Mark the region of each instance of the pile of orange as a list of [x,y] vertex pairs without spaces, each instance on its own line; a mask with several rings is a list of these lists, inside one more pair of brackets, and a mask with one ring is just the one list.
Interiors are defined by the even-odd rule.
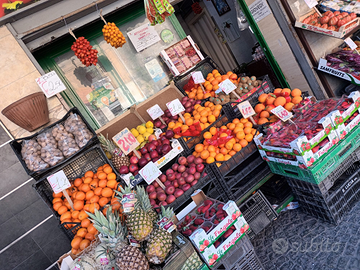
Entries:
[[[113,210],[121,210],[121,205],[117,198],[114,197],[115,193],[114,189],[118,189],[118,183],[116,180],[116,175],[109,164],[105,164],[97,169],[97,172],[87,171],[83,177],[71,181],[71,187],[66,190],[70,197],[73,203],[74,211],[71,207],[61,191],[57,194],[53,193],[53,208],[60,216],[61,224],[69,222],[74,224],[65,224],[65,228],[69,229],[77,225],[75,224],[80,222],[81,228],[76,233],[75,238],[71,241],[72,253],[76,255],[88,246],[98,232],[88,218],[87,212],[94,213],[95,208],[99,210],[101,207],[105,207],[110,204]],[[106,213],[106,208],[102,211]]]
[[[215,105],[214,103],[207,101],[202,107],[199,103],[195,105],[192,114],[186,112],[183,116],[185,120],[185,124],[179,117],[176,123],[172,121],[168,125],[168,129],[172,130],[180,127],[183,132],[187,131],[191,125],[198,123],[200,124],[201,130],[205,129],[219,118],[222,109],[222,105]],[[177,138],[180,136],[176,135],[173,137]]]
[[254,109],[257,114],[254,118],[256,122],[260,125],[269,122],[274,122],[278,120],[276,116],[271,113],[271,110],[280,105],[290,112],[291,112],[294,106],[302,101],[302,97],[301,96],[302,92],[298,88],[291,90],[288,88],[280,89],[282,88],[276,88],[273,93],[267,94],[262,94],[257,98],[260,103],[255,106]]
[[226,73],[228,74],[222,75],[220,74],[218,70],[214,69],[211,73],[207,74],[206,80],[203,84],[204,92],[202,89],[200,85],[196,85],[189,91],[187,91],[189,98],[193,98],[196,100],[200,100],[205,99],[209,97],[214,97],[216,96],[215,91],[219,89],[219,84],[225,80],[228,79],[232,82],[237,85],[238,83],[238,76],[232,72],[230,71]]
[[[253,124],[245,118],[240,119],[236,119],[224,126],[219,127],[221,128],[211,127],[210,130],[204,133],[203,136],[205,140],[202,144],[197,144],[193,153],[194,156],[202,158],[205,162],[209,164],[218,161],[225,161],[229,160],[229,159],[243,148],[247,146],[249,142],[251,142],[256,133],[256,129],[253,128]],[[205,139],[210,139],[216,134],[220,134],[220,137],[226,137],[229,135],[225,132],[231,129],[232,138],[224,144],[216,146],[209,144]]]

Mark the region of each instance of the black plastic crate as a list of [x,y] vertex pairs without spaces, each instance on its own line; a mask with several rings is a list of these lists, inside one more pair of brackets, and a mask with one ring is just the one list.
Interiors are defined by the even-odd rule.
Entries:
[[239,207],[239,208],[250,228],[247,233],[251,240],[254,237],[264,229],[270,224],[272,220],[276,219],[278,215],[266,198],[259,190],[243,203]]
[[204,78],[206,78],[208,73],[211,73],[214,69],[218,70],[220,74],[224,74],[222,70],[220,68],[210,57],[206,57],[206,58],[199,62],[196,66],[192,68],[188,71],[181,75],[175,77],[174,80],[175,85],[186,97],[187,95],[183,87],[186,85],[191,77],[191,73],[197,71],[201,71],[203,75]]
[[[251,268],[247,268],[253,270],[263,269],[258,259],[257,262],[259,263],[253,263],[247,258],[253,257],[250,255],[255,254],[254,248],[247,235],[244,235],[236,244],[236,245],[231,248],[221,260],[214,265],[211,269],[217,270],[221,270],[234,269],[239,270],[246,269],[247,265],[243,262],[248,262]],[[238,267],[243,266],[243,269]]]
[[347,212],[351,210],[355,203],[359,201],[360,197],[360,166],[350,177],[345,172],[338,180],[332,188],[328,192],[326,197],[301,189],[293,189],[294,194],[302,208],[305,212],[332,223],[339,224],[340,220]]
[[291,189],[284,176],[277,175],[273,175],[267,182],[262,185],[260,189],[262,192],[266,197],[271,196],[269,197],[275,198],[279,201],[285,200],[284,199],[288,196],[291,191]]
[[[36,180],[39,180],[46,175],[50,175],[52,171],[57,171],[60,166],[66,163],[73,158],[82,154],[85,150],[94,145],[99,143],[98,137],[92,127],[88,123],[78,109],[75,107],[68,111],[66,115],[60,120],[32,135],[27,137],[16,139],[10,142],[10,145],[25,170],[27,174]],[[60,162],[54,166],[42,170],[36,171],[30,171],[24,161],[22,157],[21,151],[22,147],[22,142],[25,140],[35,139],[38,135],[51,129],[58,124],[63,124],[65,121],[72,113],[78,115],[92,134],[94,136],[89,140],[85,146],[81,148],[78,152]]]
[[[64,233],[68,238],[71,241],[75,236],[77,232],[81,227],[81,223],[73,222],[68,222],[58,225],[59,227]],[[73,226],[72,228],[68,228],[68,226]]]

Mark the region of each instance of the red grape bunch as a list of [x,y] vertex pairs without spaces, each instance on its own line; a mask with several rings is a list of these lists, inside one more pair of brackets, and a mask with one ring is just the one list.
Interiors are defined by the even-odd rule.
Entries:
[[94,49],[93,48],[88,40],[83,37],[78,37],[71,47],[71,49],[83,64],[87,66],[94,65],[96,66],[98,60],[97,55],[98,51]]

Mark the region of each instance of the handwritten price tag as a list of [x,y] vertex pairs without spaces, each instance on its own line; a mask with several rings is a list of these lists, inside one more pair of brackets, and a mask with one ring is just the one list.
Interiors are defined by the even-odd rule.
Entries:
[[193,72],[191,75],[195,84],[197,84],[204,83],[205,81],[205,80],[202,73],[200,72],[202,71],[195,71],[197,72]]
[[112,138],[113,140],[120,148],[125,154],[126,155],[135,150],[140,144],[133,134],[130,132],[128,128],[126,128],[124,129]]
[[355,50],[358,46],[357,45],[350,37],[347,38],[343,41],[349,46],[351,50]]
[[47,98],[49,98],[62,91],[66,89],[65,85],[63,84],[61,80],[58,76],[55,71],[52,71],[40,77],[35,80],[41,89],[45,94]]
[[250,103],[248,102],[250,101],[245,101],[237,105],[237,106],[239,109],[244,118],[248,118],[254,115],[255,113],[255,112],[252,107]]
[[293,117],[293,114],[285,109],[283,106],[280,105],[270,111],[274,114],[284,122],[285,122]]
[[162,174],[161,172],[154,163],[150,161],[150,162],[139,171],[139,173],[149,185],[150,184],[157,178]]
[[147,109],[147,113],[149,114],[152,119],[153,120],[154,120],[162,116],[163,114],[164,116],[164,112],[163,111],[158,104],[155,105],[151,107],[152,108]]
[[68,179],[64,173],[63,170],[60,171],[48,177],[47,178],[47,179],[53,190],[56,194],[70,187],[71,187],[71,185]]
[[224,80],[221,84],[220,82],[219,87],[225,94],[229,94],[236,89],[236,85],[232,83],[229,79]]
[[166,105],[170,112],[172,116],[178,115],[179,114],[184,111],[185,111],[185,109],[179,100],[180,99],[176,99],[170,102],[166,103]]

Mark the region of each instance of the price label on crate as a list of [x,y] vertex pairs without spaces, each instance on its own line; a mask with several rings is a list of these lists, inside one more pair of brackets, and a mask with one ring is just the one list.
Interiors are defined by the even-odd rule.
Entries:
[[166,105],[170,112],[172,116],[178,115],[179,114],[184,111],[185,111],[185,109],[181,103],[179,99],[176,99],[170,102],[166,103]]
[[47,179],[55,194],[59,193],[68,188],[72,186],[71,185],[63,170],[60,171],[48,177],[47,178]]
[[162,116],[163,114],[164,116],[164,112],[157,103],[156,105],[155,103],[155,105],[148,109],[147,108],[147,113],[149,114],[152,119],[153,120],[154,120]]
[[252,107],[250,103],[248,102],[250,101],[245,101],[241,103],[237,105],[237,106],[243,117],[244,118],[248,118],[256,114],[255,113],[255,112]]
[[201,71],[195,71],[197,72],[193,72],[191,75],[195,84],[197,84],[204,83],[205,81],[205,80]]
[[226,94],[228,95],[229,94],[236,89],[236,85],[232,83],[229,79],[227,79],[225,80],[219,84],[219,88]]
[[285,122],[293,117],[293,114],[285,109],[283,106],[280,105],[270,111],[277,116],[280,119],[284,122]]
[[149,163],[142,168],[139,172],[139,173],[148,184],[150,184],[158,178],[162,173],[152,161],[149,162]]
[[124,153],[126,155],[128,154],[137,148],[140,144],[133,134],[130,132],[128,128],[126,128],[124,129],[113,137],[113,140],[119,147]]
[[358,46],[357,45],[350,37],[347,38],[343,41],[349,46],[351,50],[355,50]]

